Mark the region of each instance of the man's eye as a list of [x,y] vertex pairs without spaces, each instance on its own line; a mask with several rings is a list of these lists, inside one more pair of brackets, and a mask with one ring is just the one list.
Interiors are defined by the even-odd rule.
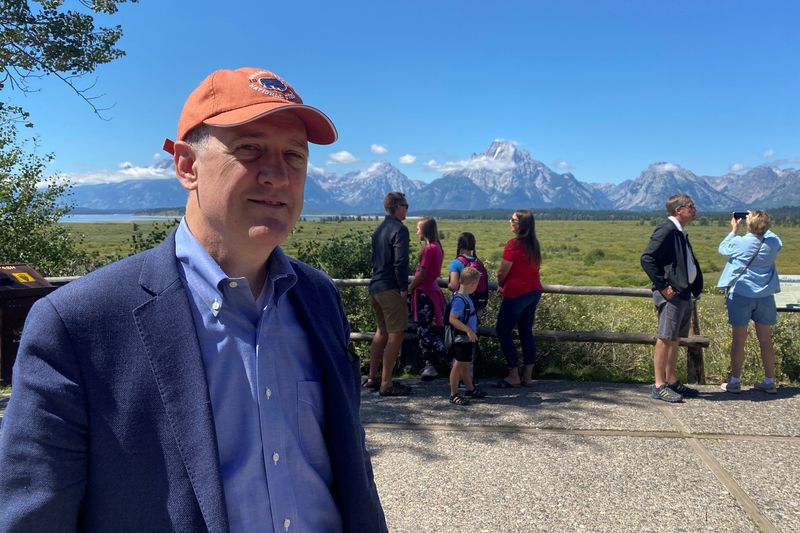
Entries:
[[258,145],[250,144],[244,144],[237,147],[237,150],[245,151],[247,152],[251,152],[260,151],[260,147]]
[[305,154],[299,152],[286,152],[285,156],[288,162],[293,165],[301,165],[305,164],[306,158]]

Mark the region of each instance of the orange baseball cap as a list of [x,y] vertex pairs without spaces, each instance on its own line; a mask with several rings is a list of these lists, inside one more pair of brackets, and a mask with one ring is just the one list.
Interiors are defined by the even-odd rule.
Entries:
[[[190,130],[201,124],[223,127],[230,127],[244,124],[281,110],[292,110],[305,124],[309,142],[322,145],[331,144],[337,140],[338,133],[330,118],[316,108],[303,104],[301,97],[286,81],[273,72],[255,68],[242,68],[235,70],[218,70],[207,76],[189,96],[185,103],[179,120],[177,139],[182,140]],[[174,153],[174,141],[166,138],[163,148],[170,153]]]

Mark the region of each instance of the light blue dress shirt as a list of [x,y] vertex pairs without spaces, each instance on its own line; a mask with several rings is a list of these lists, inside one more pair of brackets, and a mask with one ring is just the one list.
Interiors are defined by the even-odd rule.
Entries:
[[[775,265],[776,257],[782,247],[782,243],[779,237],[769,229],[763,236],[763,244],[759,250],[760,238],[750,233],[743,236],[738,236],[731,231],[719,245],[719,253],[729,258],[721,274],[717,287],[722,288],[728,287],[732,282],[736,281],[729,293],[734,293],[751,298],[760,298],[770,296],[780,291],[779,277]],[[758,254],[749,266],[747,265],[758,249]]]
[[325,426],[321,377],[303,329],[286,293],[298,280],[287,258],[278,246],[269,257],[267,281],[259,297],[255,300],[246,278],[229,278],[194,237],[183,219],[176,232],[176,253],[188,292],[205,368],[217,438],[223,487],[231,532],[291,531],[336,532],[342,528],[340,515],[331,494],[332,471],[324,437]]

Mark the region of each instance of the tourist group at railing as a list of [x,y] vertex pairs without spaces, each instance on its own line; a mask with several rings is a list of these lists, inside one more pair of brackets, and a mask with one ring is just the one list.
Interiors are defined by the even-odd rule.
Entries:
[[[494,328],[508,372],[494,387],[511,389],[532,383],[537,337],[608,342],[645,342],[654,344],[652,398],[674,404],[698,395],[697,390],[682,383],[677,376],[678,347],[690,345],[689,380],[703,382],[701,347],[708,346],[708,339],[699,336],[694,299],[699,297],[705,282],[685,227],[695,219],[697,209],[689,195],[677,194],[666,200],[667,219],[654,231],[641,256],[641,266],[652,282],[652,290],[594,288],[577,289],[575,293],[620,294],[652,297],[659,318],[656,336],[632,333],[586,332],[533,332],[536,310],[544,288],[539,275],[542,258],[532,211],[514,210],[509,220],[511,236],[503,251],[495,287],[501,299]],[[378,326],[371,340],[369,373],[363,386],[377,390],[381,396],[400,396],[410,394],[410,387],[391,378],[408,323],[406,293],[410,294],[410,309],[424,363],[421,379],[430,379],[438,375],[434,362],[450,362],[450,401],[461,406],[486,393],[473,386],[472,378],[461,363],[468,361],[473,369],[477,352],[477,327],[488,298],[488,275],[477,254],[475,236],[467,231],[458,236],[456,256],[449,264],[447,285],[453,296],[448,303],[438,278],[444,259],[435,218],[423,217],[416,223],[416,235],[423,244],[413,276],[408,275],[409,235],[404,222],[409,206],[402,192],[389,192],[383,200],[387,215],[372,235],[372,277],[367,286]],[[775,394],[775,356],[770,332],[778,317],[774,296],[780,289],[775,261],[782,245],[778,236],[770,230],[770,217],[764,210],[734,213],[730,221],[731,231],[719,245],[719,252],[729,258],[716,286],[725,290],[729,322],[732,329],[731,376],[721,388],[730,393],[739,393],[748,323],[754,321],[766,376],[755,388],[770,394]],[[445,343],[449,327],[457,331],[456,343]],[[475,288],[463,281],[465,272],[470,280],[476,274]],[[748,226],[745,236],[736,235],[742,224]],[[519,350],[514,342],[513,329],[519,334]],[[445,327],[444,339],[440,338],[437,327]],[[458,385],[466,387],[460,395]],[[689,338],[690,327],[696,333]]]

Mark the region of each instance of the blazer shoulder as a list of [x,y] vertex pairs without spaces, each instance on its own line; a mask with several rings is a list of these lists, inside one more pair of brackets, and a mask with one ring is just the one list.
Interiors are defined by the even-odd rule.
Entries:
[[157,247],[103,266],[59,288],[48,295],[47,299],[58,309],[81,308],[92,305],[105,307],[129,302],[142,297],[144,273],[151,271],[166,283],[177,276],[177,267],[172,245],[172,249],[166,241]]
[[332,279],[328,274],[317,269],[295,258],[289,257],[289,261],[298,277],[298,284],[301,291],[307,290],[309,284],[312,286],[322,290],[330,290],[337,291],[336,286]]

